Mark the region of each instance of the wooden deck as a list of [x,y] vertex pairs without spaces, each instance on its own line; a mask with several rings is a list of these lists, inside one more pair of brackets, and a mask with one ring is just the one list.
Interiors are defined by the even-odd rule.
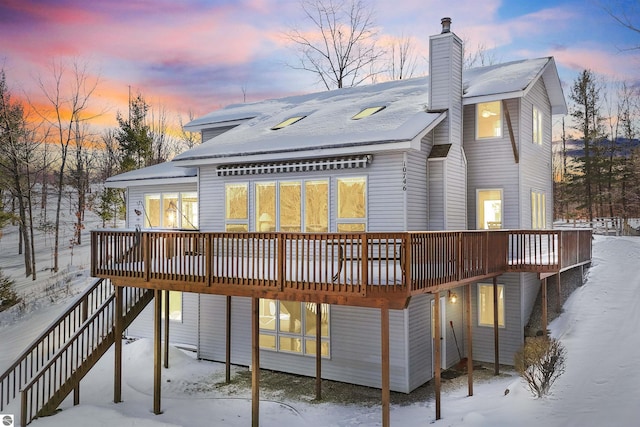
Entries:
[[102,230],[92,232],[92,276],[112,279],[115,285],[178,291],[372,307],[405,308],[412,295],[437,292],[511,272],[538,272],[542,278],[591,261],[591,230],[509,230],[377,233],[232,233],[222,232]]

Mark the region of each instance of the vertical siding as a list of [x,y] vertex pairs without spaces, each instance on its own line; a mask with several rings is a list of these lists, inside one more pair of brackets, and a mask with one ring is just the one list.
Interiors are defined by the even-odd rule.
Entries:
[[[521,200],[520,189],[519,164],[515,163],[513,152],[505,120],[503,120],[502,138],[475,140],[475,105],[467,105],[464,111],[464,149],[467,159],[467,193],[468,227],[472,229],[477,229],[476,206],[476,189],[503,189],[503,228],[521,228],[520,207]],[[519,127],[519,102],[515,99],[507,101],[517,146],[522,146],[519,136],[521,133]],[[521,155],[520,164],[524,163]]]

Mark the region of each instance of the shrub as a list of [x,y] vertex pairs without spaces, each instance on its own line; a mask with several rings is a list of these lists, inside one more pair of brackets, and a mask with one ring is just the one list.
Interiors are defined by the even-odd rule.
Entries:
[[15,282],[11,280],[0,270],[0,311],[3,311],[8,308],[20,302],[20,298],[17,294],[14,289]]
[[535,337],[527,338],[524,345],[516,354],[514,358],[515,369],[526,382],[533,395],[538,398],[548,394],[550,388],[555,381],[565,370],[565,356],[566,352],[564,347],[557,339],[546,336]]

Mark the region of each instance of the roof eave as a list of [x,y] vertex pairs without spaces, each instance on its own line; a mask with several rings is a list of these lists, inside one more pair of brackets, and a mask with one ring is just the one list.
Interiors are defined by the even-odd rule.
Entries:
[[136,186],[164,185],[171,184],[198,183],[198,176],[190,176],[186,177],[182,176],[178,177],[173,177],[169,176],[167,177],[150,177],[134,179],[119,180],[111,181],[107,180],[103,185],[107,188],[126,188]]

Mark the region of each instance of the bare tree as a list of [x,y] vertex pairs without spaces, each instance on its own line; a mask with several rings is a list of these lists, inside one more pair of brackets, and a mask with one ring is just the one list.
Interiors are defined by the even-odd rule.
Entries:
[[417,58],[412,38],[404,35],[401,38],[393,42],[389,51],[389,75],[392,80],[399,80],[413,77],[417,67]]
[[286,37],[299,51],[299,64],[291,68],[307,71],[317,76],[327,89],[355,86],[371,78],[376,69],[371,66],[384,55],[384,51],[377,46],[377,35],[371,6],[360,0],[301,0],[301,6],[307,19],[316,30],[311,32],[299,28],[295,28],[286,33]]
[[34,138],[34,134],[27,126],[28,120],[22,105],[12,100],[7,84],[4,70],[0,70],[0,144],[2,148],[0,155],[0,187],[9,189],[13,201],[17,202],[20,241],[18,251],[24,255],[25,273],[26,277],[32,276],[32,280],[36,280],[36,272],[33,239],[33,225],[31,187],[33,172],[32,168],[36,165],[36,152],[38,144]]
[[54,263],[53,270],[57,272],[59,268],[58,262],[60,229],[60,213],[63,195],[69,145],[76,140],[76,134],[79,126],[96,117],[89,114],[89,102],[98,84],[98,78],[91,78],[87,64],[72,62],[69,71],[64,63],[53,61],[51,67],[50,81],[45,81],[41,77],[38,81],[41,92],[45,97],[50,110],[46,111],[33,107],[52,127],[54,131],[53,139],[58,145],[60,149],[58,174],[57,179],[57,198],[55,224],[54,251]]
[[[180,130],[180,134],[179,138],[180,142],[180,151],[192,148],[200,143],[200,132],[192,132],[185,130],[184,125],[182,114],[178,116]],[[188,122],[192,122],[195,118],[195,113],[191,110],[187,111]],[[246,100],[246,89],[243,85],[243,92]]]
[[[611,1],[611,0],[602,6],[605,11],[619,24],[628,29],[640,35],[640,7],[637,2],[619,1]],[[630,49],[635,50],[640,49],[640,44],[630,48]]]
[[464,39],[464,47],[463,69],[469,69],[475,67],[489,66],[498,63],[499,61],[494,50],[489,48],[483,43],[478,43],[474,49],[470,49],[466,46],[470,46],[469,40]]

